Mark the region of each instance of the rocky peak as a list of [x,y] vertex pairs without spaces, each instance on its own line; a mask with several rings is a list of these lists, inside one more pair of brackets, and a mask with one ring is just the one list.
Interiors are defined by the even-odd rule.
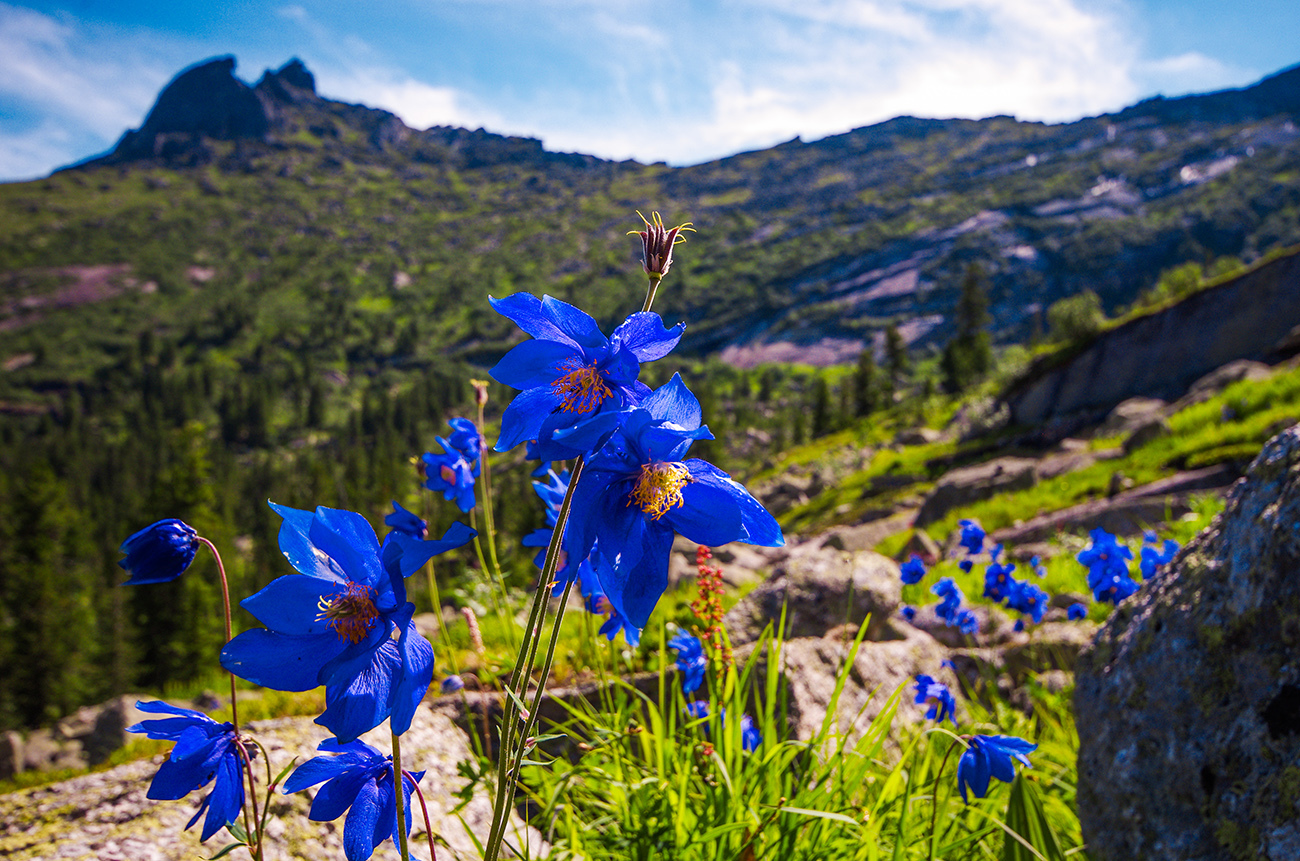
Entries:
[[298,58],[294,58],[276,71],[267,70],[254,88],[256,92],[269,96],[279,101],[294,102],[317,97],[314,76]]

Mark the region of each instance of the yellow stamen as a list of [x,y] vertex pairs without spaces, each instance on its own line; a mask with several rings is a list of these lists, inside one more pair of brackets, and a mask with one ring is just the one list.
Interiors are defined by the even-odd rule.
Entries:
[[685,466],[680,463],[657,462],[643,465],[639,476],[630,496],[628,505],[636,504],[642,511],[651,515],[652,520],[659,520],[665,513],[684,504],[681,488],[693,480]]
[[612,396],[612,392],[606,384],[595,363],[588,365],[582,365],[575,359],[570,359],[561,365],[561,370],[566,371],[553,385],[553,392],[562,399],[562,408],[566,411],[586,413],[596,409],[605,398]]
[[362,584],[349,582],[345,592],[336,594],[329,598],[321,598],[318,603],[318,620],[329,620],[330,626],[342,637],[354,645],[364,639],[379,617],[379,613],[374,603],[375,592],[373,588]]

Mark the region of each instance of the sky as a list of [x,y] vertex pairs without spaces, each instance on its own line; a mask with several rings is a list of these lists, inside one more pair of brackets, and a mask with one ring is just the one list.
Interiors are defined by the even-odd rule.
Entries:
[[110,149],[125,130],[139,127],[161,88],[185,67],[228,53],[238,58],[236,74],[249,83],[298,56],[315,75],[321,95],[390,110],[414,128],[451,125],[540,138],[547,149],[677,165],[697,163],[802,137],[809,141],[898,116],[979,118],[1003,113],[1024,120],[1062,122],[1119,109],[1154,94],[1172,96],[1247,85],[1300,61],[1300,3],[1295,0],[620,0],[396,0],[359,3],[336,0],[171,0],[66,0],[15,5],[0,0],[0,182],[29,179]]

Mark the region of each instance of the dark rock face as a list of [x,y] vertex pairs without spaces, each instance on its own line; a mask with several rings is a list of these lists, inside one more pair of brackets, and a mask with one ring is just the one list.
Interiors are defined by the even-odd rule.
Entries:
[[1179,554],[1168,571],[1115,612],[1077,664],[1076,714],[1080,737],[1078,807],[1090,857],[1099,860],[1300,859],[1300,592],[1300,429],[1297,425],[1270,441],[1229,496],[1226,512]]

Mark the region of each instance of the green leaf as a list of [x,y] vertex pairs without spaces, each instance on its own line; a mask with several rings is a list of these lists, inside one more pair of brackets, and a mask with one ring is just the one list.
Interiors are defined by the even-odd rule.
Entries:
[[1018,841],[1010,832],[1006,837],[1002,857],[1003,861],[1065,861],[1058,841],[1046,817],[1041,799],[1034,783],[1026,779],[1022,773],[1017,775],[1012,785],[1005,820],[1006,827],[1025,842]]
[[272,785],[279,785],[281,782],[293,767],[297,761],[298,757],[295,756],[276,776],[272,782]]
[[223,848],[217,853],[211,857],[211,861],[215,861],[227,855],[236,849],[248,845],[243,842],[237,842],[229,844]]
[[242,824],[237,819],[234,822],[228,823],[226,827],[230,834],[240,841],[248,843],[248,835]]

